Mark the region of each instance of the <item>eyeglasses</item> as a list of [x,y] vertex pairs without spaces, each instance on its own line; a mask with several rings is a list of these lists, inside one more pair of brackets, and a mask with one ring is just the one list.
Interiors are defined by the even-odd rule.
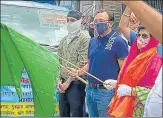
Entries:
[[110,21],[106,20],[94,20],[94,24],[101,23],[108,23]]
[[144,33],[143,34],[139,34],[139,33],[135,36],[139,37],[143,37],[141,38],[145,39],[149,38],[149,35]]

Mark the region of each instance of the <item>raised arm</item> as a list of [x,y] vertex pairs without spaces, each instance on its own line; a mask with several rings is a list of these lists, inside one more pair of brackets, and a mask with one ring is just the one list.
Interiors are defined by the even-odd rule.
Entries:
[[119,26],[120,28],[121,33],[122,33],[127,40],[130,40],[130,31],[129,24],[131,12],[129,8],[127,6],[121,18]]
[[163,44],[162,41],[162,15],[153,8],[146,4],[145,2],[141,1],[123,1],[123,3],[127,5],[143,24],[145,25],[149,32],[151,32],[152,35],[156,36],[156,37],[159,41],[162,45]]

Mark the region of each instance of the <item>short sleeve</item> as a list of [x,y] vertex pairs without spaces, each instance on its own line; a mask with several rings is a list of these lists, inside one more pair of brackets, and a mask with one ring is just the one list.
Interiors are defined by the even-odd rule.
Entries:
[[136,32],[135,32],[132,30],[130,30],[130,47],[136,39]]
[[89,41],[88,50],[88,59],[90,59],[90,55],[91,47],[91,40]]
[[77,53],[78,51],[78,55],[77,59],[78,57],[78,62],[77,62],[79,65],[80,61],[84,61],[87,60],[88,46],[88,45],[90,38],[88,36],[84,35],[81,36],[83,37],[79,37],[81,41],[79,45],[78,49]]
[[117,59],[123,59],[127,57],[128,53],[128,46],[126,41],[125,40],[124,41],[122,37],[118,37],[116,40],[116,46],[115,51],[116,49],[116,55]]

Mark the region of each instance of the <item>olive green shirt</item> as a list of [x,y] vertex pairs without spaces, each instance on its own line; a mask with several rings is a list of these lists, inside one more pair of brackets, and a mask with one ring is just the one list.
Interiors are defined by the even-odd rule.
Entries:
[[[87,61],[88,45],[90,38],[88,35],[81,31],[82,32],[79,32],[77,36],[70,41],[70,43],[67,43],[67,38],[69,38],[69,36],[64,37],[61,41],[59,45],[57,55],[58,55],[63,58],[75,65],[79,67],[80,60],[81,61]],[[59,78],[61,78],[61,77],[65,79],[65,80],[68,79],[68,75],[66,71],[61,67],[60,68],[60,73]],[[75,67],[63,60],[59,58],[59,60],[60,64],[64,66],[65,67],[75,68]]]

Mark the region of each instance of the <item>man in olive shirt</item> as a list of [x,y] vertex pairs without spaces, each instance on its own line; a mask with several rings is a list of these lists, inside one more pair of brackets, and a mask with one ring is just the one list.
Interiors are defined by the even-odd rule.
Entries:
[[[68,35],[62,39],[59,45],[58,52],[57,54],[61,57],[65,59],[75,65],[79,67],[81,61],[85,61],[87,59],[88,43],[88,42],[90,38],[89,36],[82,33],[81,30],[81,13],[77,11],[69,11],[67,19],[68,25]],[[83,115],[83,105],[85,101],[85,85],[81,82],[78,80],[74,80],[72,81],[71,77],[70,79],[67,72],[62,68],[60,70],[60,75],[58,83],[58,88],[60,92],[59,95],[59,103],[60,117],[82,117]],[[61,59],[60,60],[59,59],[60,63],[61,64],[65,67],[75,67]]]

